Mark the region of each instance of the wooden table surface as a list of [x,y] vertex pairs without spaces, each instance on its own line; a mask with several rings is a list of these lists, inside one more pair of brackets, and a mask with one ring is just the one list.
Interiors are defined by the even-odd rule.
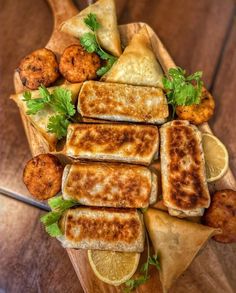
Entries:
[[[36,208],[6,197],[3,193],[28,194],[21,181],[22,169],[25,163],[30,157],[30,153],[18,110],[14,103],[8,99],[9,95],[14,92],[12,80],[14,70],[22,57],[33,50],[45,46],[51,33],[53,22],[50,9],[46,1],[42,0],[33,1],[29,0],[0,0],[0,7],[0,113],[0,268],[0,293],[7,292],[83,292],[80,284],[66,253],[55,239],[50,239],[44,231],[37,218],[44,212]],[[152,26],[167,48],[177,64],[190,72],[198,70],[204,70],[203,77],[207,87],[213,94],[216,100],[216,107],[215,116],[211,119],[210,124],[215,134],[224,142],[229,152],[232,171],[236,174],[236,133],[235,129],[236,121],[235,91],[236,85],[236,32],[235,5],[233,0],[140,0],[117,0],[118,22],[122,24],[130,22],[141,21],[145,22]],[[86,1],[77,0],[76,4],[80,10],[87,5]],[[222,258],[226,271],[229,260],[226,253]],[[235,288],[236,279],[232,271],[231,283]],[[219,244],[215,244],[216,251]]]

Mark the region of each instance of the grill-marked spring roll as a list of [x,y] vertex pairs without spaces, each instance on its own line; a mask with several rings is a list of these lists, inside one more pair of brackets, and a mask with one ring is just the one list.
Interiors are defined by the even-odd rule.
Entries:
[[143,219],[142,214],[136,210],[132,209],[99,208],[94,208],[80,207],[78,208],[70,209],[65,212],[60,222],[60,227],[64,236],[59,236],[58,238],[62,243],[64,247],[69,248],[94,249],[118,251],[131,252],[142,252],[144,248],[144,241],[145,237]]
[[93,206],[116,207],[131,208],[145,208],[156,202],[157,194],[157,176],[146,167],[142,166],[124,164],[104,163],[78,163],[80,164],[67,165],[64,170],[62,184],[62,192],[64,200],[78,200],[82,205]]
[[161,163],[162,185],[164,203],[168,208],[170,214],[173,215],[182,217],[193,216],[201,216],[203,213],[205,208],[209,207],[210,201],[210,197],[207,185],[205,171],[205,163],[201,140],[201,134],[197,127],[184,120],[176,120],[165,124],[160,128],[161,144]]
[[79,96],[77,110],[84,117],[86,117],[109,120],[135,122],[143,122],[157,124],[161,124],[165,122],[169,114],[167,101],[162,89],[153,87],[145,87],[114,83],[106,83],[94,81],[88,81],[83,84]]
[[116,124],[70,124],[68,128],[66,145],[65,150],[65,154],[76,159],[86,159],[96,161],[111,161],[133,163],[148,165],[154,157],[156,158],[158,154],[159,138],[158,128],[154,126],[142,125]]

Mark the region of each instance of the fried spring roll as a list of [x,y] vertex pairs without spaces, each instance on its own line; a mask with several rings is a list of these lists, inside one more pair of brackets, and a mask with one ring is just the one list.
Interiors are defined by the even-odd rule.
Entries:
[[124,164],[94,163],[78,163],[80,164],[67,165],[64,170],[62,184],[62,188],[63,198],[67,200],[76,200],[84,205],[91,206],[118,207],[129,208],[145,208],[156,202],[157,194],[157,176],[146,167],[142,166]]
[[201,216],[203,213],[205,208],[209,207],[210,201],[210,197],[207,185],[205,171],[205,163],[201,140],[201,134],[197,127],[184,120],[177,120],[165,124],[160,128],[161,144],[161,163],[162,185],[164,203],[168,208],[170,214],[173,215],[182,217],[193,216]]
[[116,124],[70,124],[68,128],[66,145],[65,148],[65,154],[76,159],[84,159],[96,161],[109,161],[133,163],[138,164],[149,165],[154,157],[157,158],[158,154],[159,139],[158,128],[154,126],[140,125]]
[[145,87],[114,83],[106,83],[94,81],[88,81],[83,84],[79,95],[77,108],[79,113],[84,117],[88,117],[93,118],[117,121],[139,122],[143,122],[155,124],[161,124],[165,122],[169,114],[167,101],[162,89],[153,87]]
[[78,207],[80,208],[70,209],[65,212],[60,222],[60,227],[64,236],[59,236],[58,238],[62,243],[64,247],[69,248],[94,249],[118,251],[131,252],[142,252],[144,248],[144,240],[145,236],[144,232],[143,215],[136,210],[132,209],[97,208]]

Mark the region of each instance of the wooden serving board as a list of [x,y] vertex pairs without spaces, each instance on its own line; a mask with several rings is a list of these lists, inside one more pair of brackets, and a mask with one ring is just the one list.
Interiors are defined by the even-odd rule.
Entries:
[[[227,278],[221,266],[214,249],[214,244],[209,243],[207,247],[205,254],[207,253],[207,264],[204,264],[205,260],[199,257],[195,260],[191,268],[192,273],[180,278],[185,278],[181,285],[176,284],[171,291],[176,292],[199,292],[200,288],[200,284],[204,284],[204,292],[234,292],[227,282]],[[52,50],[59,56],[68,45],[78,43],[78,40],[63,33],[59,29],[61,22],[75,15],[78,11],[70,0],[65,0],[61,1],[55,0],[48,0],[54,15],[54,27],[52,35],[46,47]],[[67,249],[68,254],[85,292],[93,293],[108,292],[116,293],[123,291],[121,286],[119,287],[110,286],[97,279],[90,267],[87,257],[87,251],[81,250]],[[123,25],[119,27],[121,36],[122,43],[126,45],[132,37],[142,26],[146,26],[149,34],[151,43],[156,56],[165,72],[170,68],[175,66],[174,62],[156,34],[147,24],[141,23],[133,23],[131,24]],[[21,116],[31,151],[33,156],[42,153],[46,153],[50,151],[47,143],[44,139],[30,123],[22,112]],[[150,279],[146,284],[139,287],[135,292],[162,292],[157,270],[151,268]],[[236,189],[236,182],[234,177],[229,169],[223,178],[214,183],[209,186],[211,191],[226,188]],[[18,72],[14,76],[14,82],[16,93],[24,91],[25,89],[20,80]],[[208,276],[208,270],[217,266],[217,268],[214,272],[214,282],[209,278],[203,276]],[[198,267],[201,267],[201,282],[194,287],[192,284],[198,279]],[[203,132],[212,132],[208,124],[204,123],[200,128]],[[225,250],[223,245],[222,249]]]

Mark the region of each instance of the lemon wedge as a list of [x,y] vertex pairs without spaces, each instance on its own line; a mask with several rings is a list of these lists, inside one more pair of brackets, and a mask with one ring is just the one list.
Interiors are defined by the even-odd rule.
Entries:
[[217,180],[224,176],[228,168],[228,163],[229,159],[227,149],[219,139],[213,135],[208,133],[203,133],[202,136],[202,142],[205,159],[206,172],[207,182],[212,182]]
[[135,272],[138,266],[140,257],[140,253],[128,252],[103,251],[103,250],[88,250],[88,256],[89,262],[96,276],[105,283],[117,286],[125,282],[131,278]]

